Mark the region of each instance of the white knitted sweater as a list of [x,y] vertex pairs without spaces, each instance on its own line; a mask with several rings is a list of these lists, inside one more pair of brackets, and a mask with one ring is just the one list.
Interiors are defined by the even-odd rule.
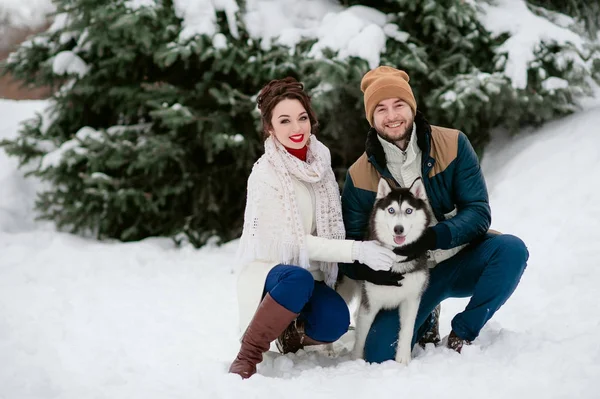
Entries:
[[[330,271],[337,271],[337,262],[352,263],[353,240],[338,239],[343,237],[343,225],[338,187],[331,170],[329,152],[324,146],[315,140],[312,145],[321,145],[312,152],[319,152],[325,167],[322,171],[327,174],[328,184],[335,185],[326,190],[323,185],[306,183],[288,174],[291,187],[286,188],[280,176],[287,170],[279,170],[266,154],[257,161],[248,180],[248,192],[243,232],[240,242],[239,255],[244,262],[238,277],[238,299],[240,323],[240,332],[244,331],[260,302],[266,277],[271,268],[280,263],[296,265],[307,268],[316,280],[324,280],[332,285]],[[318,233],[318,223],[327,223],[330,237],[325,237]],[[293,199],[295,210],[289,208],[292,203],[290,198],[283,192],[289,192]],[[322,209],[317,213],[318,202],[323,202]],[[323,191],[319,196],[315,190]],[[287,152],[279,154],[287,157]]]

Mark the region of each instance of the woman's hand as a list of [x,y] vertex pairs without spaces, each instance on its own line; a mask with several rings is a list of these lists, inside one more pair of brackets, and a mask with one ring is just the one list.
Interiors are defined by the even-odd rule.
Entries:
[[396,260],[397,255],[391,250],[382,246],[378,241],[357,241],[353,243],[352,254],[353,260],[357,261],[368,266],[375,271],[389,271]]

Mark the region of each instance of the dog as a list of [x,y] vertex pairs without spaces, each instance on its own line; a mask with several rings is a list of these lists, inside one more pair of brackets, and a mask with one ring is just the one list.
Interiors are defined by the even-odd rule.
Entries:
[[[413,331],[421,297],[429,281],[429,274],[426,252],[410,259],[404,258],[392,266],[391,273],[397,273],[401,286],[376,285],[367,281],[353,281],[344,276],[338,287],[338,292],[349,303],[352,296],[360,296],[360,304],[356,313],[355,343],[352,354],[353,359],[363,358],[366,338],[374,319],[381,309],[399,309],[401,330],[400,328],[395,361],[407,365],[411,359]],[[426,205],[426,193],[421,178],[416,179],[409,188],[392,188],[383,177],[379,182],[376,198],[369,222],[368,239],[378,241],[384,246],[393,250],[398,254],[405,247],[418,240],[430,224],[431,216]]]

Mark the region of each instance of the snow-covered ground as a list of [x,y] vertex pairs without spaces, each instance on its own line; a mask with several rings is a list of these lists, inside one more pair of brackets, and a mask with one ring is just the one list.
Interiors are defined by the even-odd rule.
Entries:
[[[174,249],[168,240],[152,239],[129,244],[94,241],[54,231],[50,226],[33,222],[31,208],[37,183],[21,177],[14,160],[0,151],[0,399],[45,398],[349,398],[394,397],[417,398],[532,398],[597,398],[600,369],[600,308],[596,294],[600,279],[598,239],[600,220],[599,190],[594,182],[600,171],[600,108],[592,108],[511,140],[493,142],[483,163],[491,197],[494,228],[523,237],[531,252],[529,266],[516,293],[487,326],[477,340],[460,355],[440,347],[415,352],[415,359],[407,368],[392,362],[376,365],[350,360],[346,351],[352,336],[336,346],[339,356],[332,358],[314,351],[284,356],[268,354],[257,375],[246,382],[226,371],[238,348],[236,330],[237,312],[233,266],[236,241],[220,247]],[[16,102],[0,100],[0,138],[14,137],[16,122],[45,107],[45,102]],[[447,334],[451,317],[465,304],[465,300],[453,300],[443,303],[442,332]]]
[[[35,222],[32,209],[39,182],[23,178],[16,161],[0,150],[0,399],[83,398],[346,398],[350,397],[455,398],[598,398],[600,369],[600,308],[595,294],[600,283],[599,246],[600,208],[595,180],[600,171],[600,104],[588,100],[582,112],[513,139],[498,137],[489,147],[483,162],[491,200],[494,228],[523,237],[532,255],[520,287],[472,345],[459,355],[440,347],[415,352],[415,360],[407,367],[390,362],[376,366],[349,360],[346,348],[351,344],[351,333],[336,345],[337,358],[313,351],[284,356],[268,353],[256,376],[245,382],[226,371],[238,348],[234,263],[235,241],[220,248],[175,249],[167,239],[150,239],[135,243],[101,242],[56,232],[49,223]],[[314,56],[326,45],[340,50],[340,56],[359,55],[376,65],[387,35],[403,41],[407,36],[390,28],[382,14],[365,8],[341,9],[334,0],[249,0],[244,18],[252,35],[267,47],[275,40],[292,46],[303,37],[316,37]],[[510,32],[514,38],[508,44],[507,72],[517,86],[540,38],[581,44],[561,26],[542,22],[524,7],[523,0],[503,0],[483,7],[482,21],[493,33]],[[233,0],[176,0],[177,9],[186,22],[184,36],[206,26],[197,21],[212,21],[215,8],[227,10],[232,19]],[[46,13],[52,9],[50,1],[0,0],[0,18],[12,24],[41,24]],[[47,102],[16,102],[0,100],[0,139],[16,137],[18,122],[47,107]],[[443,302],[442,333],[448,333],[451,317],[465,305],[465,299]],[[131,7],[153,4],[153,0],[130,0]],[[295,13],[283,12],[291,6]]]

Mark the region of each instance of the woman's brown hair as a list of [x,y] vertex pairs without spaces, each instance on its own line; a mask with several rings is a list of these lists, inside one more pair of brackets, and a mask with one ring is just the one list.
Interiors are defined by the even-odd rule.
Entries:
[[269,131],[273,128],[271,122],[273,110],[276,105],[284,99],[295,99],[299,101],[305,109],[308,115],[311,126],[311,133],[315,134],[318,126],[318,122],[311,105],[310,98],[304,90],[304,85],[292,77],[287,77],[283,79],[270,81],[267,85],[262,88],[257,98],[257,104],[261,114],[261,119],[263,128],[264,140],[270,135]]

